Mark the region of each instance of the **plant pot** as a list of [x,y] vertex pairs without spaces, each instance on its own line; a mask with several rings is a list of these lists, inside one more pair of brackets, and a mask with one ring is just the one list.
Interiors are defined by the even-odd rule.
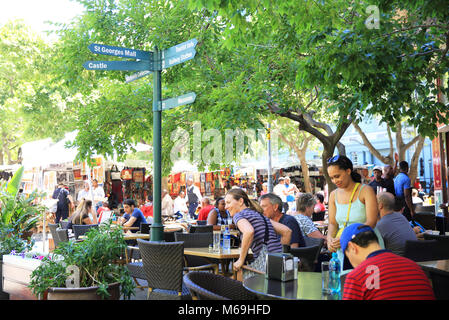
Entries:
[[19,256],[9,255],[4,255],[3,260],[1,264],[2,268],[2,288],[9,296],[9,300],[36,300],[36,298],[28,287],[31,278],[31,274],[41,263],[41,261],[36,259],[25,259]]
[[[103,300],[97,293],[98,286],[92,286],[94,287],[74,288],[57,288],[53,287],[48,289],[48,293],[47,298],[49,300]],[[109,284],[108,291],[111,295],[107,300],[120,300],[120,282]]]
[[9,294],[5,292],[3,292],[3,280],[2,269],[3,261],[2,257],[4,256],[0,256],[0,300],[9,300]]

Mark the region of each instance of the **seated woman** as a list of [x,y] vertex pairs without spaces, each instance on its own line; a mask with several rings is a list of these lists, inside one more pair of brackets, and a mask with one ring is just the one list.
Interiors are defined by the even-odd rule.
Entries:
[[229,212],[225,208],[225,200],[223,197],[219,197],[215,202],[215,208],[214,208],[209,212],[207,220],[207,224],[210,225],[228,225],[232,224],[232,218]]
[[[249,199],[248,195],[241,189],[231,189],[226,195],[225,200],[226,208],[230,213],[241,234],[241,252],[238,260],[234,262],[233,267],[234,271],[238,272],[246,262],[249,262],[248,266],[260,271],[265,272],[266,264],[266,252],[282,252],[282,245],[290,245],[291,231],[287,226],[269,219],[262,214],[263,210],[258,203]],[[247,255],[250,247],[253,253],[253,257],[251,261],[247,261]],[[244,272],[243,277],[246,278],[252,275],[252,272]],[[281,234],[281,239],[278,238],[277,234]]]
[[[92,205],[92,201],[83,199],[78,206],[77,210],[75,212],[69,219],[69,223],[67,227],[68,229],[72,229],[72,225],[83,225],[98,224],[97,215]],[[91,214],[93,219],[91,221],[89,214]]]
[[[139,227],[140,229],[140,224],[143,223],[147,223],[147,222],[141,210],[137,208],[136,209],[136,204],[134,200],[132,199],[126,199],[123,203],[125,213],[120,219],[120,225],[127,227]],[[137,232],[139,230],[130,230],[133,232]]]

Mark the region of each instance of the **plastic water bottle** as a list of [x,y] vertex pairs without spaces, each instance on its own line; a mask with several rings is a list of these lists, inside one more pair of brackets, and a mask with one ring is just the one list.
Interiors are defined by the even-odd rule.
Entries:
[[331,259],[329,263],[329,287],[331,294],[340,294],[341,290],[341,281],[340,279],[341,265],[340,261],[336,252],[334,252]]
[[227,225],[223,234],[223,250],[225,253],[229,253],[231,248],[231,235],[228,227]]

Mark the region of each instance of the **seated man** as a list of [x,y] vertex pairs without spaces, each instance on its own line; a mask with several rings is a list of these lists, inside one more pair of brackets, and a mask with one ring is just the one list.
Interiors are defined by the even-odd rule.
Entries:
[[290,247],[294,248],[299,247],[306,247],[305,242],[303,234],[295,218],[289,215],[282,213],[282,209],[283,203],[280,197],[273,193],[268,193],[261,196],[259,200],[261,206],[264,211],[264,216],[276,222],[283,224],[289,228],[292,232],[291,234]]
[[209,198],[205,197],[203,197],[201,201],[201,209],[199,212],[197,221],[198,220],[200,220],[207,221],[209,213],[214,209],[214,205],[211,204]]
[[420,266],[413,261],[404,257],[399,256],[387,250],[381,248],[374,230],[369,226],[358,223],[354,223],[345,228],[340,238],[341,249],[348,258],[354,269],[346,275],[343,293],[343,300],[435,300],[435,298],[430,282]]
[[[125,199],[123,203],[125,213],[120,219],[120,223],[122,226],[131,227],[139,227],[140,229],[140,224],[142,223],[146,223],[146,220],[141,210],[137,208],[136,207],[135,201],[132,199]],[[139,230],[131,230],[131,232],[136,232]]]
[[395,204],[395,197],[390,192],[382,192],[377,195],[378,209],[381,218],[376,226],[384,240],[385,248],[398,255],[404,256],[405,244],[406,240],[417,240],[417,237],[408,220],[399,212],[394,212]]

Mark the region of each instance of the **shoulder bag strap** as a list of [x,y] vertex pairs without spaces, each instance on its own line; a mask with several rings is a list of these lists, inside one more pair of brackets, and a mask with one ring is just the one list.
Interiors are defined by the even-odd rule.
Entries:
[[345,227],[346,227],[349,220],[350,212],[351,207],[353,198],[356,190],[360,183],[356,183],[351,195],[349,203],[347,215],[346,220],[344,226]]

